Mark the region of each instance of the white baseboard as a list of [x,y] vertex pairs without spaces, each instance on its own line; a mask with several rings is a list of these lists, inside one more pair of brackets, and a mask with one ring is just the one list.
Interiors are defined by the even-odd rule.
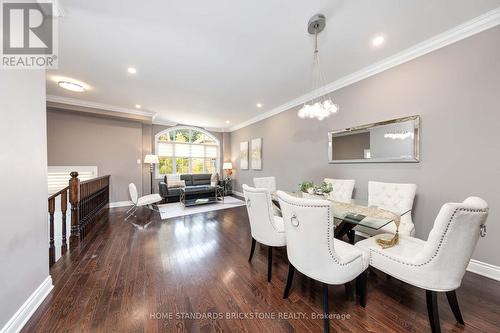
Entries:
[[499,281],[500,281],[500,267],[479,261],[477,260],[471,259],[467,268],[467,272],[468,271]]
[[131,201],[122,201],[118,202],[112,202],[108,204],[108,207],[111,208],[121,207],[132,206],[133,204],[133,202]]
[[31,317],[53,288],[52,280],[50,274],[42,283],[30,296],[20,308],[16,312],[0,331],[0,333],[16,333],[20,331],[26,323]]

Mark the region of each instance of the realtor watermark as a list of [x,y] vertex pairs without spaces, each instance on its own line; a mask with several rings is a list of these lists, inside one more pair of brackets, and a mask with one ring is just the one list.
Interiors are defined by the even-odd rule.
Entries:
[[1,31],[2,40],[1,45],[1,59],[0,68],[5,69],[56,69],[58,65],[58,33],[57,29],[58,27],[54,4],[52,1],[30,0],[17,1],[13,0],[0,0]]
[[149,319],[158,320],[286,320],[325,319],[326,317],[332,320],[338,320],[342,321],[351,319],[351,315],[346,313],[330,313],[326,315],[322,313],[290,312],[151,312],[149,315]]

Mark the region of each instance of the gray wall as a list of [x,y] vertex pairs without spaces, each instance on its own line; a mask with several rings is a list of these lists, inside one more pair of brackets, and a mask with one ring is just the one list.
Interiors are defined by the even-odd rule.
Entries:
[[[111,174],[111,189],[110,198],[111,202],[129,201],[128,184],[133,181],[143,194],[150,194],[150,166],[145,164],[138,165],[137,160],[143,161],[145,154],[155,153],[154,138],[157,133],[169,128],[169,126],[143,124],[138,121],[113,118],[98,115],[86,114],[80,112],[60,110],[47,110],[48,145],[48,165],[52,166],[61,165],[97,165],[99,175]],[[223,140],[223,133],[215,132],[209,132],[221,142],[220,163],[222,168],[223,156],[222,147],[225,142],[229,150],[229,134],[225,132],[225,140]],[[153,179],[153,189],[157,193],[159,179]]]
[[97,165],[99,175],[111,174],[110,202],[129,201],[128,184],[132,181],[141,191],[143,178],[142,174],[144,166],[137,164],[137,160],[143,160],[143,133],[142,124],[138,122],[101,117],[66,111],[60,111],[48,110],[47,115],[48,166],[76,166]]
[[[500,142],[499,138],[500,114],[500,27],[496,27],[349,86],[333,93],[335,100],[340,106],[340,112],[322,121],[298,119],[295,108],[231,133],[232,160],[236,168],[236,188],[239,192],[243,183],[252,184],[252,177],[276,175],[278,189],[295,190],[299,182],[307,179],[318,181],[325,177],[348,178],[357,179],[355,197],[367,198],[367,181],[372,180],[391,182],[416,183],[418,187],[414,213],[414,219],[418,237],[426,239],[438,211],[443,203],[450,201],[461,201],[471,195],[482,196],[489,204],[491,209],[487,237],[480,240],[473,258],[495,265],[500,265],[498,236],[500,232],[500,192],[498,188],[500,176]],[[396,163],[384,164],[357,164],[333,165],[327,163],[327,131],[401,117],[410,115],[422,115],[421,163],[411,164]],[[238,161],[239,143],[258,137],[263,137],[263,171],[239,170]]]
[[45,97],[45,70],[2,70],[0,76],[0,162],[2,169],[0,176],[0,183],[2,187],[0,194],[0,205],[2,230],[0,234],[0,330],[27,299],[49,275],[48,264],[47,196],[47,159]]

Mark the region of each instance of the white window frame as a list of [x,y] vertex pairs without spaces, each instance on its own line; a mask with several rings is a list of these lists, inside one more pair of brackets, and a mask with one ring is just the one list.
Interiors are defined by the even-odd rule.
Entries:
[[[214,145],[202,145],[204,146],[217,146],[216,164],[215,168],[217,173],[219,172],[220,162],[220,155],[221,157],[220,148],[220,142],[214,135],[207,131],[201,128],[190,126],[174,126],[161,131],[155,135],[154,143],[155,145],[155,153],[159,158],[163,158],[158,153],[158,146],[159,137],[173,131],[182,130],[187,130],[200,132],[204,134],[214,141],[215,143]],[[159,164],[155,164],[155,179],[162,179],[167,174],[159,174]],[[192,173],[191,158],[202,158],[200,157],[188,157],[188,173]],[[175,161],[176,157],[174,148],[173,156],[171,157],[174,161],[173,166],[174,174],[178,174],[176,171],[176,165]],[[204,162],[203,166],[204,174],[206,171],[206,166]],[[183,144],[182,142],[178,142],[172,141],[173,144]],[[192,145],[192,143],[187,142],[186,145]],[[190,133],[191,138],[193,133]],[[205,149],[205,155],[206,153],[206,147]],[[205,159],[207,157],[202,157]]]

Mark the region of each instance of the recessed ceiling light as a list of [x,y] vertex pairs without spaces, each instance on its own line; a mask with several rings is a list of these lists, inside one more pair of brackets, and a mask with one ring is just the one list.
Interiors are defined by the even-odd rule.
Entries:
[[385,37],[382,35],[376,35],[372,40],[372,44],[374,47],[378,47],[384,44],[385,40]]
[[231,122],[228,120],[226,120],[225,123],[228,124]]
[[256,105],[259,109],[260,107],[261,109],[262,105],[261,103],[257,103]]
[[72,91],[77,92],[81,92],[85,91],[85,88],[81,85],[77,83],[68,81],[58,81],[58,85],[62,88]]
[[139,108],[140,110],[141,106],[140,104],[136,104],[135,106],[138,110]]
[[127,68],[128,73],[132,74],[136,74],[137,72],[136,68],[132,67],[128,67],[128,70]]

